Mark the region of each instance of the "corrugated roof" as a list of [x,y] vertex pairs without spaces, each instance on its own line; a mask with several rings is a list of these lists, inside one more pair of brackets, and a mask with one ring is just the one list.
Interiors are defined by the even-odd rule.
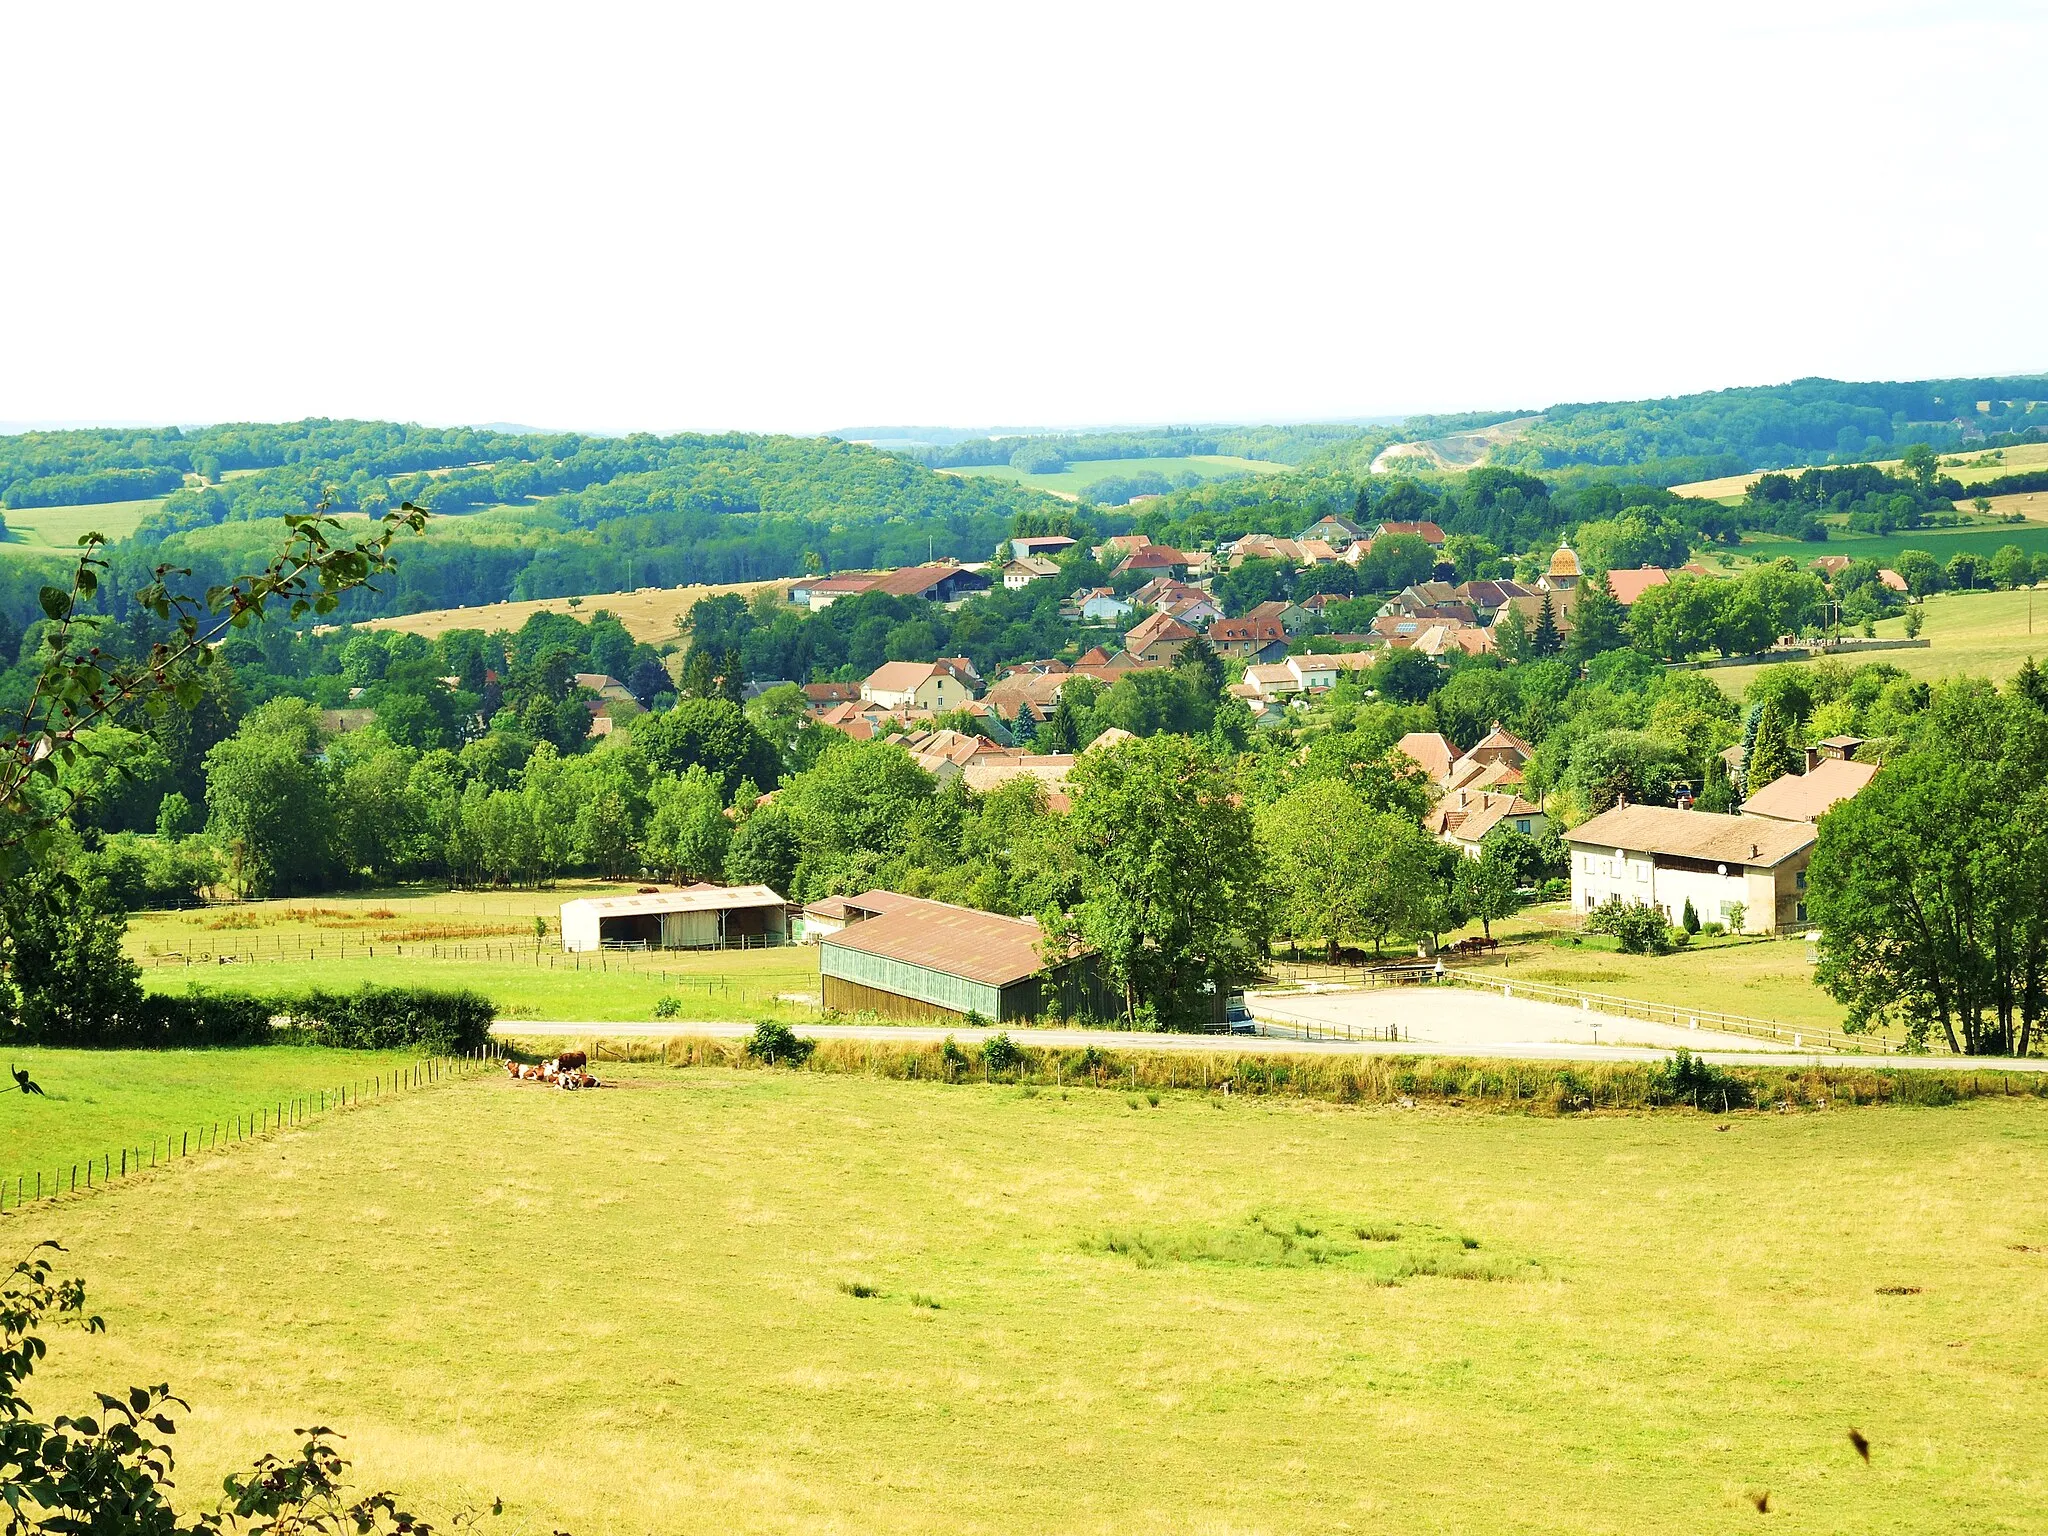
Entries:
[[895,908],[823,938],[822,944],[855,950],[991,986],[1006,986],[1037,975],[1047,965],[1039,950],[1043,932],[1035,919],[1008,917],[932,901],[898,896]]
[[1568,843],[1595,848],[1618,849],[1760,867],[1772,867],[1813,844],[1816,830],[1808,823],[1651,806],[1621,805],[1576,827],[1565,835]]
[[1764,786],[1746,800],[1741,808],[1745,814],[1803,823],[1814,822],[1832,806],[1859,793],[1878,772],[1878,765],[1836,758],[1824,758],[1805,774],[1786,774]]
[[601,917],[667,912],[732,910],[786,905],[784,898],[764,884],[723,888],[695,888],[677,891],[602,898],[580,898],[563,904],[563,912],[594,910]]

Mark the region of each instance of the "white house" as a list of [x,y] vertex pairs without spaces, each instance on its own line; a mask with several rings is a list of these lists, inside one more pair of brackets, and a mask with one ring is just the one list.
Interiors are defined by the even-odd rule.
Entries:
[[1006,590],[1018,590],[1036,580],[1058,576],[1061,570],[1053,561],[1037,557],[1025,556],[1010,560],[1001,567],[1001,576]]
[[1808,823],[1650,806],[1622,805],[1595,817],[1564,834],[1571,858],[1572,903],[1577,910],[1588,913],[1612,898],[1657,907],[1676,924],[1689,900],[1700,920],[1730,922],[1736,905],[1743,909],[1742,931],[1758,934],[1789,929],[1806,922],[1806,867],[1818,834]]

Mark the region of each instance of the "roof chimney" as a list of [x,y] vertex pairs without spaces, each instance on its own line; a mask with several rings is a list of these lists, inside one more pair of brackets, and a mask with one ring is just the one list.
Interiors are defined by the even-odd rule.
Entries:
[[1752,859],[1760,857],[1760,847],[1757,843],[1752,843],[1751,855]]

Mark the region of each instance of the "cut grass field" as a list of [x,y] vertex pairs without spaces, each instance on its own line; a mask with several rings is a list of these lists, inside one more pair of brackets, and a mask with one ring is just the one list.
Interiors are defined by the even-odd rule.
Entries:
[[[1998,450],[1966,451],[1942,455],[1942,471],[1967,487],[2006,475],[2048,468],[2048,444],[2026,444]],[[1671,487],[1674,494],[1691,498],[1724,501],[1740,500],[1763,472],[1757,471]],[[1896,470],[1901,460],[1870,461],[1886,471]],[[1785,472],[1797,476],[1805,471],[1796,469]]]
[[52,1182],[86,1160],[110,1155],[118,1169],[123,1148],[162,1149],[184,1134],[199,1138],[239,1116],[255,1116],[295,1097],[390,1080],[419,1061],[418,1053],[341,1051],[314,1047],[275,1046],[262,1049],[123,1052],[11,1048],[8,1065],[27,1070],[43,1095],[16,1094],[10,1082],[0,1132],[0,1180],[10,1209],[20,1194],[34,1194],[39,1171]]
[[[676,997],[688,1019],[811,1018],[812,1009],[779,1001],[781,993],[818,994],[817,950],[810,948],[567,955],[560,950],[558,907],[571,898],[633,889],[597,882],[567,882],[552,891],[430,892],[392,891],[249,903],[185,911],[141,913],[131,919],[125,942],[151,991],[183,992],[192,985],[276,994],[313,988],[350,989],[363,983],[474,989],[489,996],[503,1018],[612,1022],[650,1021],[657,999]],[[536,940],[534,918],[547,924],[548,934]]]
[[704,1068],[630,1075],[619,1090],[566,1095],[488,1077],[406,1096],[6,1221],[15,1248],[60,1237],[109,1331],[60,1334],[33,1387],[39,1409],[80,1411],[94,1389],[165,1379],[195,1406],[178,1438],[180,1488],[196,1508],[224,1474],[314,1422],[341,1429],[359,1481],[442,1507],[505,1498],[505,1535],[718,1531],[1705,1532],[1753,1528],[1756,1494],[1803,1530],[1834,1532],[2034,1531],[2048,1492],[2038,1441],[2048,1354],[2048,1110],[2024,1103],[1785,1114],[1532,1117],[1451,1110],[1362,1109],[1183,1092],[1057,1091]]
[[148,499],[67,506],[6,509],[3,515],[8,534],[0,543],[0,555],[44,554],[75,549],[79,537],[95,530],[113,542],[131,535],[143,517],[163,507],[165,497]]
[[[1911,676],[1931,681],[1968,675],[2001,681],[2013,674],[2026,659],[2048,660],[2048,588],[1999,592],[1948,593],[1931,596],[1920,605],[1923,626],[1920,638],[1930,642],[1928,648],[1873,652],[1861,657],[1853,653],[1837,658],[1852,667],[1866,660],[1894,666]],[[1704,673],[1738,698],[1763,668],[1759,667],[1717,668]],[[1904,639],[1904,618],[1881,620],[1875,627],[1878,638]]]
[[1221,455],[1084,461],[1070,461],[1066,470],[1056,474],[1028,474],[1009,465],[977,466],[942,472],[960,475],[1002,479],[1062,495],[1077,496],[1098,480],[1156,474],[1171,479],[1191,473],[1205,480],[1240,474],[1281,474],[1290,472],[1289,465]]
[[690,609],[701,599],[730,592],[749,598],[764,587],[786,592],[790,582],[783,581],[640,589],[630,592],[505,602],[423,612],[367,621],[360,628],[409,632],[432,638],[454,629],[517,630],[534,614],[546,611],[587,620],[600,610],[614,614],[636,641],[657,644],[676,639]]

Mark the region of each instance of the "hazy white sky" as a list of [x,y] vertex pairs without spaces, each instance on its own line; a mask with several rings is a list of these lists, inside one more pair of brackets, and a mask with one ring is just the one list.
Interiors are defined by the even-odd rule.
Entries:
[[11,6],[0,12],[0,188],[0,419],[213,420],[327,414],[622,430],[1262,420],[1622,398],[1815,374],[1868,379],[2048,369],[2048,7],[2040,4],[1235,4],[432,5]]

